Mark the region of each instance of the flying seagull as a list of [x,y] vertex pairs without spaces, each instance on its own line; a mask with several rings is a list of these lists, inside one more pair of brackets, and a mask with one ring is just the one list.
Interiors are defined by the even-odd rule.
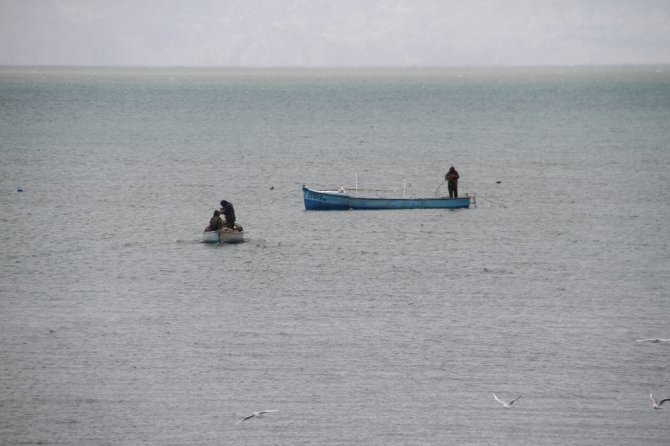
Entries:
[[238,424],[244,421],[246,421],[252,418],[259,417],[257,418],[263,417],[263,415],[267,413],[276,412],[277,410],[272,409],[274,410],[268,410],[256,411],[249,415],[239,420],[236,424]]
[[670,401],[670,398],[667,398],[660,401],[657,401],[655,397],[650,393],[649,395],[652,401],[652,407],[653,409],[658,410],[662,409],[662,405],[667,402]]
[[669,342],[670,340],[670,339],[654,338],[649,338],[647,339],[639,339],[635,341],[640,342],[650,342],[654,343],[665,342]]
[[495,400],[502,404],[505,408],[510,408],[517,400],[521,398],[521,395],[520,395],[512,400],[508,403],[502,400],[494,393],[492,393],[493,396]]

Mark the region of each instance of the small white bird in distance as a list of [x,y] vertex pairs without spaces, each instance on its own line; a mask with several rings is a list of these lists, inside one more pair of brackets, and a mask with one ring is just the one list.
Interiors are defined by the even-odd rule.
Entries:
[[667,402],[670,401],[670,397],[659,401],[650,393],[649,395],[652,401],[652,408],[656,410],[658,410],[662,409],[662,405]]
[[263,417],[264,414],[275,412],[278,411],[273,409],[274,410],[265,410],[253,412],[249,415],[239,420],[236,424],[238,424],[244,421],[246,421],[252,418],[258,418]]
[[639,339],[635,341],[640,342],[649,342],[653,343],[668,342],[670,341],[670,339],[654,338],[650,338],[646,339]]
[[505,408],[510,408],[517,400],[521,398],[522,395],[520,395],[508,402],[506,402],[502,400],[494,393],[492,393],[493,396],[495,400],[502,404]]

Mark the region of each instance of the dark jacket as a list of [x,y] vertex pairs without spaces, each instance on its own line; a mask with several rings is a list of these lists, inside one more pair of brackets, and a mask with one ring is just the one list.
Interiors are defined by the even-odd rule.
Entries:
[[457,171],[452,167],[445,176],[445,180],[447,180],[449,184],[454,185],[456,185],[459,178],[459,175]]
[[223,228],[223,221],[220,217],[220,216],[216,215],[211,218],[209,224],[209,231],[217,231]]
[[234,224],[236,219],[233,204],[224,200],[220,201],[221,207],[221,212],[224,216],[227,224],[232,225]]

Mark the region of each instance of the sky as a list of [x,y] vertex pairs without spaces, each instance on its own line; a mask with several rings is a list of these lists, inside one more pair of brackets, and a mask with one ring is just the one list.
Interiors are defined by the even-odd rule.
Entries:
[[293,67],[427,67],[670,64],[670,0],[296,0],[0,0],[0,65],[135,66]]

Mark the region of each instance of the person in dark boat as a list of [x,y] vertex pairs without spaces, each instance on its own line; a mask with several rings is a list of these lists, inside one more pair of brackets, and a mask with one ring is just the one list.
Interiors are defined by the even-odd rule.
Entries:
[[445,181],[447,181],[448,189],[450,198],[458,198],[458,186],[459,174],[452,165],[449,170],[445,176]]
[[209,224],[205,230],[206,231],[217,231],[223,228],[224,224],[224,223],[220,216],[220,211],[218,210],[214,210],[213,215],[210,220]]
[[224,226],[230,228],[234,228],[236,219],[233,204],[225,200],[220,201],[221,208],[221,212],[224,216],[225,219]]

